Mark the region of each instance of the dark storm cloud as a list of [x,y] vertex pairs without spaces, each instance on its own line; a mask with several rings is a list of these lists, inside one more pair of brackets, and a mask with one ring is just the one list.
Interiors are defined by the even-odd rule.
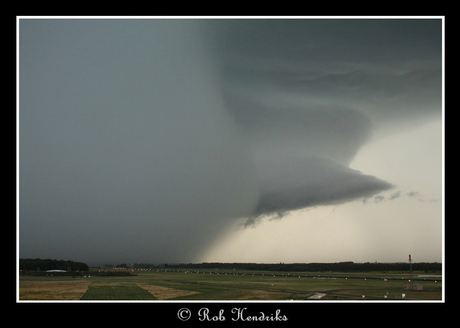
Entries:
[[248,217],[253,221],[260,216],[324,204],[335,204],[363,197],[370,197],[392,187],[390,183],[347,167],[361,147],[371,139],[373,132],[438,116],[440,101],[440,22],[428,20],[51,20],[26,20],[20,23],[20,256],[68,258],[89,261],[192,261],[195,254],[235,218]]
[[434,203],[440,200],[434,198],[430,198],[424,195],[417,191],[412,191],[405,194],[410,198],[415,199],[416,199],[421,202],[426,203]]
[[398,192],[395,192],[390,195],[389,200],[391,200],[399,198],[401,194],[401,191],[396,191]]
[[314,20],[241,20],[212,22],[213,45],[221,58],[222,74],[226,92],[231,91],[231,99],[237,94],[243,97],[277,104],[302,99],[302,107],[307,102],[319,104],[342,104],[360,110],[370,118],[377,127],[387,128],[391,124],[402,123],[406,124],[440,115],[441,96],[441,20],[394,20],[390,19],[362,20]]
[[373,132],[408,125],[440,115],[441,69],[440,23],[435,21],[407,20],[240,20],[212,22],[211,37],[219,59],[224,99],[251,148],[260,186],[260,198],[256,214],[246,221],[247,226],[263,215],[273,213],[283,216],[289,210],[318,205],[344,202],[357,197],[369,197],[392,186],[391,184],[349,169],[348,165],[363,144],[370,140]]
[[363,175],[361,172],[344,167],[333,161],[316,158],[308,158],[296,159],[291,158],[272,162],[261,169],[261,195],[258,208],[259,214],[298,209],[321,204],[335,204],[351,200],[360,197],[373,194],[392,187],[391,185],[372,176]]
[[21,256],[76,257],[90,261],[173,261],[190,259],[204,243],[223,227],[226,218],[239,217],[251,212],[257,202],[258,190],[251,163],[242,154],[242,148],[235,126],[220,100],[205,49],[201,46],[197,23],[184,21],[27,20],[21,22],[20,123],[20,224]]

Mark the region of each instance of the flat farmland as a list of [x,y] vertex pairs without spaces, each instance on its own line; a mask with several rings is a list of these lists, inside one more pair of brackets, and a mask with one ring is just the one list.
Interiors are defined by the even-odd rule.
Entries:
[[136,284],[127,282],[128,283],[118,282],[114,283],[106,282],[99,282],[90,284],[88,289],[85,294],[81,298],[81,300],[156,300],[156,298],[150,293]]
[[280,300],[319,300],[323,301],[358,300],[442,300],[442,281],[440,275],[421,275],[415,283],[423,284],[424,291],[406,290],[402,287],[409,282],[405,273],[334,273],[278,272],[258,271],[250,272],[241,270],[225,271],[173,270],[135,270],[132,276],[97,276],[72,278],[68,277],[35,277],[21,276],[19,283],[19,300],[29,301],[38,300],[99,301],[122,300],[150,301],[175,300]]
[[76,280],[72,281],[48,278],[41,280],[33,279],[29,280],[25,279],[21,279],[19,283],[19,300],[80,300],[82,296],[86,293],[91,282],[82,280]]

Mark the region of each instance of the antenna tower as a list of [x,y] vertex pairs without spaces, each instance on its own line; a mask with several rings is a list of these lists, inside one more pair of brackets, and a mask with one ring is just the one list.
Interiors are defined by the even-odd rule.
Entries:
[[409,290],[423,290],[423,285],[414,283],[414,279],[412,265],[412,258],[410,254],[409,253],[408,261],[409,259],[410,269],[410,283],[404,285],[404,289]]
[[414,282],[413,272],[412,265],[412,261],[411,254],[409,254],[408,261],[409,259],[410,269],[410,273],[411,283],[413,286]]

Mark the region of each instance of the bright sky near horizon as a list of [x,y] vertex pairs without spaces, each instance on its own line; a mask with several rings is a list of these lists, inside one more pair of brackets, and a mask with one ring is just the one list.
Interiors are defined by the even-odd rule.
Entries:
[[254,228],[242,228],[241,223],[206,250],[201,259],[207,262],[302,262],[337,262],[350,260],[356,262],[397,262],[407,260],[407,254],[412,253],[415,262],[442,262],[443,229],[442,176],[442,146],[441,121],[435,121],[407,131],[398,133],[368,144],[361,149],[352,163],[350,167],[374,174],[388,181],[399,181],[394,188],[369,198],[360,198],[345,204],[322,206],[295,211],[285,216],[282,220],[266,219]]
[[168,263],[206,261],[233,262],[404,262],[410,252],[415,262],[443,260],[443,77],[443,21],[442,17],[389,19],[274,19],[80,19],[76,18],[46,19],[21,17],[19,21],[19,145],[19,257],[24,258],[54,258],[96,263]]

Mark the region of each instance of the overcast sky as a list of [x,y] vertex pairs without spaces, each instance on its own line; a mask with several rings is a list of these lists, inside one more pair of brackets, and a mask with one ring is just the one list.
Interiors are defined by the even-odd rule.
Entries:
[[77,260],[95,264],[144,262],[149,263],[211,261],[254,262],[405,261],[410,252],[415,261],[442,261],[443,195],[442,19],[19,19],[19,254],[21,258],[38,257]]

